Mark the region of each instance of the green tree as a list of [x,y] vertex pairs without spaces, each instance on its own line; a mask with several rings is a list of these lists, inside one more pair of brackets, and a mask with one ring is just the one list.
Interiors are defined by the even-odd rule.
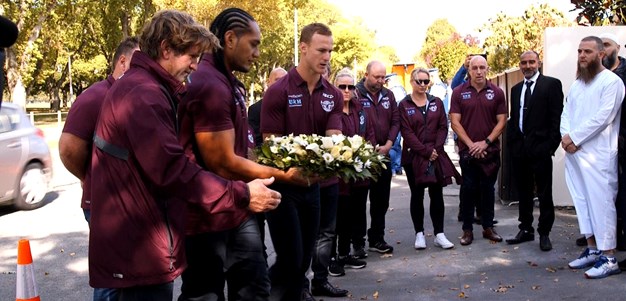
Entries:
[[457,31],[454,27],[446,18],[436,20],[427,28],[426,37],[419,55],[427,65],[432,66],[432,61],[438,54],[439,49],[441,48],[443,44],[452,40],[460,38]]
[[532,5],[519,17],[512,17],[501,13],[484,25],[481,31],[486,31],[492,34],[487,37],[483,46],[489,55],[488,59],[490,68],[492,73],[499,73],[518,65],[519,61],[519,57],[525,50],[536,50],[543,58],[543,45],[544,37],[543,33],[546,27],[567,26],[572,26],[574,23],[566,19],[562,12],[546,4],[542,4],[538,6]]
[[347,67],[353,68],[355,60],[359,64],[364,64],[366,59],[369,59],[375,48],[374,39],[374,32],[366,28],[361,19],[354,19],[350,20],[344,20],[332,27],[334,47],[331,60],[333,71],[337,71],[342,68]]
[[571,0],[571,4],[575,4],[575,9],[581,9],[577,18],[577,23],[581,25],[594,26],[619,25],[626,25],[626,0]]

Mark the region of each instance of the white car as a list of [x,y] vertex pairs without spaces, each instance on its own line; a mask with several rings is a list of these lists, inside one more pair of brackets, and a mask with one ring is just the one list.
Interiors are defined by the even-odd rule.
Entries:
[[2,102],[0,109],[0,204],[12,204],[16,209],[25,210],[30,210],[38,208],[44,205],[44,198],[48,191],[52,175],[52,164],[50,152],[41,130],[33,126],[22,108],[11,103]]

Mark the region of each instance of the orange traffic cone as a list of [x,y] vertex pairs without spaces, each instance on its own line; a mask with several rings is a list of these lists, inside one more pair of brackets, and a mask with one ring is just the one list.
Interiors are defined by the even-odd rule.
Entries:
[[29,240],[21,239],[18,243],[17,268],[16,295],[16,301],[40,301],[40,298],[37,292],[36,284],[33,266],[33,262],[30,247]]

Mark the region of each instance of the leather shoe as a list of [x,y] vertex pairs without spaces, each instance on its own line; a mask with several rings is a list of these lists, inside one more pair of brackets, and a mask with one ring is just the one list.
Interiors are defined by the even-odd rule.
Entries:
[[548,235],[540,235],[540,249],[543,251],[549,251],[552,249],[552,245]]
[[318,284],[312,285],[312,294],[315,296],[341,297],[344,297],[348,295],[349,291],[335,287],[327,281],[324,282],[320,284]]
[[470,230],[465,230],[462,237],[461,236],[460,244],[463,245],[470,245],[473,241],[473,232]]
[[492,228],[487,228],[483,230],[483,238],[489,239],[489,240],[497,242],[501,242],[503,240],[501,236]]
[[506,242],[509,244],[518,244],[523,242],[532,241],[534,240],[534,233],[526,230],[520,230],[515,237],[511,239],[507,239]]

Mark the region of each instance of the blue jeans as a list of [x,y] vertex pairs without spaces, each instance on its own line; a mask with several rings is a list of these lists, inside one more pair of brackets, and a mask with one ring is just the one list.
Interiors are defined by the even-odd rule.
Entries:
[[320,189],[320,223],[319,230],[313,251],[312,270],[314,273],[313,284],[319,284],[328,280],[328,269],[332,252],[333,242],[336,236],[336,229],[338,198],[339,188],[337,183]]
[[473,228],[475,202],[479,202],[481,209],[481,216],[483,229],[493,227],[495,192],[494,186],[497,179],[497,173],[488,176],[482,171],[481,167],[473,162],[473,159],[466,159],[460,158],[460,164],[462,173],[463,183],[461,187],[460,195],[462,199],[462,210],[463,224],[462,229],[471,231]]
[[[117,289],[109,288],[94,288],[93,299],[93,301],[118,301],[119,299],[119,293]],[[88,225],[90,224],[90,220],[91,214],[90,209],[83,209],[83,212]]]
[[402,153],[401,144],[401,134],[399,133],[395,140],[393,145],[389,153],[390,157],[391,165],[391,169],[392,173],[400,171],[402,169],[401,164],[401,151]]
[[225,300],[224,289],[226,282],[228,289],[228,300],[268,300],[270,287],[266,263],[263,253],[263,246],[261,242],[259,230],[254,214],[237,228],[225,231],[205,233],[187,236],[185,240],[186,253],[188,265],[182,275],[182,293],[178,299],[179,301],[188,300],[198,301]]
[[271,283],[271,300],[282,300],[286,301],[299,300],[305,283],[306,273],[310,265],[314,244],[318,233],[320,217],[320,189],[318,183],[308,188],[282,184],[274,184],[269,187],[281,193],[282,201],[277,208],[266,213],[267,220],[274,249],[276,253],[276,261],[269,271]]

